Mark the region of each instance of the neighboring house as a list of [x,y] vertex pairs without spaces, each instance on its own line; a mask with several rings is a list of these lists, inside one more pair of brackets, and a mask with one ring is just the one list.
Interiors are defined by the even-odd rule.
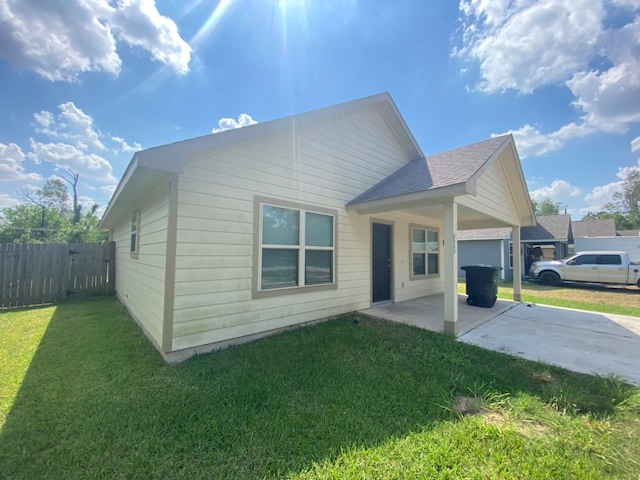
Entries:
[[522,228],[521,235],[521,243],[524,273],[528,274],[531,263],[538,260],[545,260],[562,259],[569,255],[569,246],[573,241],[573,225],[570,215],[566,214],[558,215],[536,216],[536,225]]
[[631,237],[636,237],[640,236],[640,230],[636,229],[634,230],[616,230],[616,236]]
[[[513,279],[513,252],[512,229],[508,227],[503,228],[498,228],[467,230],[458,230],[458,260],[459,266],[483,264],[501,268],[499,279],[507,281]],[[465,278],[465,271],[460,269],[458,273],[461,278]]]
[[[114,193],[100,224],[116,243],[116,289],[118,297],[169,362],[225,345],[250,340],[282,329],[363,309],[382,302],[396,302],[444,292],[444,331],[456,335],[458,315],[456,231],[460,228],[512,227],[517,238],[521,227],[534,224],[533,212],[513,138],[506,135],[425,158],[390,96],[385,93],[298,115],[136,152]],[[514,285],[514,300],[520,300],[520,282]]]
[[597,237],[615,237],[616,235],[615,223],[613,219],[603,219],[599,220],[574,221],[572,224],[573,234],[574,239],[580,238]]
[[623,251],[628,252],[632,260],[636,261],[640,260],[640,238],[638,230],[630,230],[616,231],[615,224],[613,219],[602,219],[600,220],[593,220],[573,222],[574,236],[574,250],[577,252],[581,251],[600,250]]
[[[536,225],[521,228],[520,235],[521,240],[520,244],[521,272],[526,276],[532,261],[559,259],[566,257],[569,252],[569,244],[573,241],[571,216],[566,215],[536,216]],[[490,229],[461,230],[458,232],[459,248],[459,266],[482,264],[489,265],[501,268],[500,276],[501,280],[513,280],[514,256],[512,232],[512,228],[494,228]],[[465,272],[460,269],[459,276],[464,279]]]

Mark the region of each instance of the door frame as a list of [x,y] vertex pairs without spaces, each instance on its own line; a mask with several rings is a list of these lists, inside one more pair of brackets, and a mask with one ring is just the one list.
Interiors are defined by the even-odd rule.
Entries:
[[374,224],[378,224],[385,225],[390,227],[389,244],[390,257],[391,263],[389,284],[389,300],[375,302],[376,304],[391,303],[395,303],[394,272],[395,268],[394,247],[394,231],[395,221],[376,218],[370,218],[370,225],[369,229],[370,239],[370,288],[370,304],[374,306],[373,295],[373,290],[374,286],[373,281],[373,241],[374,243],[373,228]]

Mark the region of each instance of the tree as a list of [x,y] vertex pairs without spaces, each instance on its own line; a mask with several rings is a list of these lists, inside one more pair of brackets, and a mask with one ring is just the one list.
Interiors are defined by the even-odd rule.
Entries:
[[613,201],[604,205],[603,210],[596,212],[589,212],[582,219],[587,220],[614,219],[616,230],[631,230],[640,228],[640,170],[632,170],[623,181],[620,190],[616,191],[612,194]]
[[[85,215],[81,215],[80,207],[77,203],[77,192],[73,211],[69,207],[69,196],[64,179],[55,177],[46,181],[42,187],[34,190],[26,189],[21,193],[25,202],[15,207],[3,209],[0,218],[0,243],[62,243],[99,242],[108,240],[108,233],[98,230],[99,219],[96,213],[98,206],[94,205]],[[72,174],[73,181],[77,184],[78,174]]]
[[620,214],[625,217],[630,228],[623,229],[635,229],[640,227],[640,170],[633,169],[622,182],[621,190],[617,191],[612,194],[613,202],[604,206],[606,210],[614,214]]
[[75,172],[69,168],[67,168],[67,172],[69,176],[69,179],[63,174],[63,179],[72,186],[73,194],[73,218],[72,222],[74,226],[80,221],[81,211],[82,206],[80,205],[78,201],[77,186],[79,178],[79,173]]
[[559,202],[554,202],[550,197],[545,197],[540,201],[534,200],[536,199],[531,199],[532,204],[535,216],[544,216],[555,215],[560,214],[561,209],[567,211],[565,206]]

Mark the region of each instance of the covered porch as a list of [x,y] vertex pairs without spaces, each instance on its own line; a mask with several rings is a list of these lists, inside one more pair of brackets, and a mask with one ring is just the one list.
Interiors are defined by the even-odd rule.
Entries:
[[[520,227],[535,225],[535,218],[513,137],[507,135],[446,152],[414,160],[348,203],[345,208],[360,215],[399,217],[408,214],[428,225],[439,225],[436,242],[425,245],[412,238],[406,251],[398,249],[386,258],[377,259],[376,235],[372,232],[372,276],[374,286],[386,275],[393,282],[398,265],[405,261],[411,266],[410,282],[423,272],[415,268],[413,261],[426,251],[438,257],[439,268],[425,277],[426,294],[437,294],[410,300],[398,301],[393,289],[389,297],[391,305],[378,306],[373,295],[372,306],[363,312],[369,315],[405,322],[454,335],[462,334],[498,314],[501,308],[507,309],[506,302],[499,302],[491,309],[467,306],[465,297],[457,294],[459,270],[457,246],[457,230],[486,228],[511,227],[513,245],[520,245]],[[521,301],[521,251],[516,247],[513,251],[513,301]],[[406,284],[400,280],[395,287],[395,292],[402,291]]]
[[[445,294],[441,293],[395,303],[389,303],[375,306],[357,312],[360,314],[375,318],[402,323],[437,332],[445,332],[444,322],[445,318]],[[458,319],[457,324],[458,330],[457,334],[462,335],[474,329],[517,305],[517,301],[497,300],[493,308],[481,308],[467,305],[466,300],[467,296],[463,294],[457,294]]]

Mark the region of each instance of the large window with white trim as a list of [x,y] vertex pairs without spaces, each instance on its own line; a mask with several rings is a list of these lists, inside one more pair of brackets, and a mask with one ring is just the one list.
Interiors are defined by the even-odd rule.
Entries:
[[302,208],[295,208],[274,204],[260,203],[260,217],[259,268],[258,291],[265,291],[335,284],[335,215]]
[[439,273],[439,234],[437,230],[433,230],[426,228],[411,226],[411,277],[420,277],[428,275],[434,275]]

